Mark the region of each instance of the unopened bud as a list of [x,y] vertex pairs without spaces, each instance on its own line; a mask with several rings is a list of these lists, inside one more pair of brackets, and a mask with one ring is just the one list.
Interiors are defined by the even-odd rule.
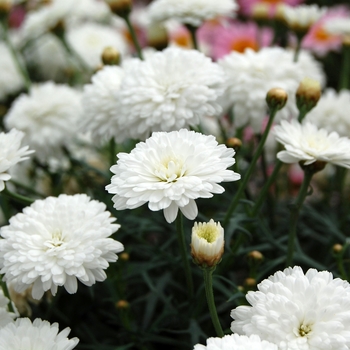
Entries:
[[115,305],[117,309],[128,309],[129,307],[129,302],[125,300],[119,300]]
[[233,137],[228,139],[227,138],[226,145],[228,147],[230,147],[237,151],[238,150],[240,149],[242,145],[242,141],[240,139]]
[[12,0],[0,0],[0,16],[7,16],[9,13],[12,7]]
[[288,96],[285,90],[281,88],[273,88],[268,91],[266,98],[266,101],[270,109],[275,109],[279,110],[283,108],[288,100]]
[[342,245],[338,243],[339,244],[334,244],[332,248],[333,252],[337,254],[341,252],[343,250],[343,246]]
[[299,164],[304,171],[305,172],[313,173],[313,174],[320,171],[324,169],[327,163],[328,162],[318,160],[310,164],[306,165],[301,161],[300,160]]
[[218,264],[221,260],[224,250],[224,230],[219,223],[215,223],[212,218],[208,223],[195,223],[192,229],[191,250],[191,254],[195,263],[199,266],[203,268],[212,267]]
[[253,5],[252,12],[252,17],[254,20],[261,21],[265,21],[269,19],[269,5],[265,3],[255,3],[257,4]]
[[127,17],[130,13],[132,9],[132,0],[105,0],[108,5],[113,13],[121,17]]
[[303,110],[308,113],[309,111],[316,106],[321,96],[321,86],[319,82],[313,79],[305,77],[301,82],[297,90],[296,95],[296,100],[297,106],[299,110]]
[[247,257],[253,261],[258,262],[262,261],[264,258],[263,254],[260,252],[256,250],[252,251],[247,254]]
[[119,255],[119,259],[123,261],[129,261],[130,258],[129,253],[125,252],[124,252]]
[[342,39],[342,43],[344,47],[345,45],[347,48],[350,47],[350,35],[348,34],[346,35],[344,35]]
[[255,287],[257,283],[256,279],[252,278],[246,278],[244,282],[244,286],[248,289],[254,288]]
[[162,23],[154,23],[147,28],[147,32],[146,34],[148,46],[153,47],[158,50],[162,50],[166,48],[168,45],[169,40],[168,39],[168,34],[165,27]]
[[104,49],[101,56],[102,61],[104,65],[118,65],[120,62],[120,55],[119,51],[114,48],[109,46]]

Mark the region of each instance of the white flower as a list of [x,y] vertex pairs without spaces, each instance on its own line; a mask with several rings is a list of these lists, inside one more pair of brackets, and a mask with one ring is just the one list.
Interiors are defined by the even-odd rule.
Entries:
[[191,254],[195,262],[200,266],[207,267],[211,267],[216,265],[220,262],[224,249],[224,230],[219,222],[216,224],[212,218],[208,223],[199,223],[195,222],[192,229],[191,246]]
[[192,25],[198,27],[205,21],[220,16],[233,16],[233,13],[238,7],[235,0],[218,0],[214,1],[202,0],[155,0],[149,6],[149,11],[150,19],[154,21],[163,21],[173,19],[183,23]]
[[167,132],[155,132],[148,140],[137,144],[130,154],[122,153],[117,154],[119,159],[116,165],[111,167],[111,171],[115,174],[106,189],[110,193],[115,194],[112,199],[117,210],[134,209],[148,202],[149,209],[153,211],[163,210],[165,218],[169,223],[174,221],[180,208],[181,212],[189,219],[195,219],[198,211],[195,199],[200,198],[210,198],[215,194],[224,193],[224,188],[217,184],[223,181],[234,181],[240,179],[240,175],[226,168],[235,163],[233,149],[229,149],[224,145],[219,145],[213,136],[208,136],[184,129],[179,131]]
[[194,346],[194,350],[278,350],[277,345],[271,343],[261,339],[258,335],[247,336],[235,334],[227,335],[221,338],[217,337],[216,338],[212,337],[207,339],[206,346],[198,344]]
[[5,186],[4,180],[5,181],[11,180],[11,175],[8,173],[9,169],[18,163],[29,158],[25,157],[35,151],[28,150],[28,146],[21,147],[21,142],[25,134],[15,129],[13,129],[7,133],[1,132],[0,135],[0,191],[4,190]]
[[308,165],[318,161],[330,163],[348,168],[350,168],[350,139],[345,137],[341,137],[335,132],[328,133],[326,129],[318,129],[315,125],[308,122],[301,124],[295,120],[290,121],[292,122],[282,121],[280,125],[274,127],[275,136],[277,141],[281,143],[285,146],[285,150],[278,153],[276,157],[285,163],[294,163],[302,161],[304,165]]
[[170,131],[199,124],[202,117],[218,115],[222,110],[216,100],[223,92],[224,75],[222,69],[203,54],[195,50],[187,50],[176,48],[169,48],[163,51],[152,54],[143,61],[136,59],[131,60],[124,65],[125,74],[121,86],[120,96],[122,107],[121,119],[120,124],[130,131],[131,137],[143,139],[147,137],[154,131]]
[[246,297],[251,306],[239,306],[230,313],[234,320],[231,325],[231,331],[246,335],[257,334],[262,339],[278,344],[279,349],[297,350],[304,350],[325,349],[329,350],[350,349],[350,287],[349,283],[338,278],[334,279],[331,273],[327,271],[318,272],[314,269],[309,269],[305,275],[300,267],[296,267],[277,272],[258,284],[258,292],[249,291]]
[[120,111],[119,90],[120,90],[121,82],[124,75],[124,70],[118,66],[104,66],[104,68],[98,71],[92,78],[92,83],[84,86],[84,91],[82,101],[84,118],[82,118],[82,131],[91,131],[93,137],[105,141],[113,137],[115,138],[116,142],[122,142],[126,137],[128,130],[124,128],[120,121],[119,115]]
[[8,129],[13,128],[23,131],[25,135],[24,140],[30,147],[36,151],[36,157],[42,161],[46,161],[49,156],[55,155],[59,157],[62,146],[67,146],[76,135],[78,122],[82,115],[81,98],[81,92],[73,89],[68,86],[55,84],[51,82],[47,82],[42,84],[33,85],[29,94],[23,94],[16,99],[4,120],[5,125]]
[[316,5],[302,5],[291,7],[293,6],[283,5],[281,8],[283,17],[289,27],[294,30],[299,30],[306,31],[317,21],[326,13],[327,9],[328,8],[322,7],[321,8]]
[[233,104],[234,123],[236,127],[241,127],[249,124],[253,129],[255,133],[259,133],[262,128],[262,123],[264,118],[267,114],[267,105],[265,100],[267,92],[272,88],[282,88],[288,93],[288,100],[285,107],[276,114],[275,121],[277,122],[282,119],[286,119],[292,116],[296,117],[298,113],[295,101],[295,94],[300,82],[306,77],[311,78],[324,84],[324,75],[318,63],[309,54],[304,51],[301,52],[299,62],[293,62],[293,52],[277,47],[266,47],[257,52],[247,48],[244,53],[232,52],[228,55],[224,56],[218,63],[224,70],[226,77],[226,91],[220,101],[224,109],[228,109]]
[[[2,288],[0,288],[0,329],[10,323],[12,323],[14,319],[18,316],[18,314],[10,312],[9,313],[8,306],[9,300],[6,296],[5,298]],[[14,308],[14,304],[12,302],[12,304]]]
[[1,69],[0,80],[0,101],[5,100],[7,96],[16,93],[21,90],[24,86],[24,82],[22,77],[14,61],[8,48],[5,44],[0,42],[0,65]]
[[80,339],[76,338],[68,339],[67,337],[70,332],[70,328],[66,328],[60,332],[58,323],[51,324],[47,321],[44,321],[38,318],[31,322],[30,318],[19,318],[13,323],[7,325],[7,326],[0,329],[0,350],[70,350],[75,348]]
[[95,69],[102,64],[101,56],[104,49],[109,46],[113,47],[119,51],[122,56],[126,54],[127,50],[127,44],[123,36],[116,30],[108,26],[95,23],[85,23],[78,26],[73,26],[66,32],[66,39],[69,45],[83,60],[90,68]]
[[306,115],[305,120],[314,124],[319,128],[323,128],[330,132],[335,131],[342,137],[348,137],[350,134],[350,121],[348,109],[350,105],[350,90],[341,90],[338,94],[333,88],[328,88],[322,95],[316,106]]
[[108,262],[115,262],[118,258],[116,254],[123,251],[123,244],[108,237],[118,229],[121,225],[111,223],[116,220],[111,217],[104,204],[90,198],[84,194],[70,196],[62,194],[58,197],[48,197],[43,200],[37,200],[29,207],[24,208],[23,212],[12,217],[8,226],[2,227],[0,233],[4,239],[0,239],[0,258],[1,274],[5,274],[3,280],[14,283],[14,287],[17,292],[21,292],[33,285],[32,294],[33,298],[40,299],[46,290],[51,290],[52,295],[56,294],[58,286],[64,286],[68,293],[77,293],[77,279],[87,286],[91,286],[97,281],[103,281],[106,277],[104,270],[109,266]]
[[325,30],[329,33],[335,35],[350,35],[350,18],[332,18],[334,19],[329,19],[325,25]]

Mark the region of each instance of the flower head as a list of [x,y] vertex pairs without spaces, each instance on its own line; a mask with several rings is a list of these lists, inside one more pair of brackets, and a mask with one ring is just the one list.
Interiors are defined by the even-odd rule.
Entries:
[[24,132],[24,142],[36,151],[36,155],[40,160],[45,161],[51,154],[60,154],[61,147],[69,145],[72,140],[76,135],[78,122],[81,116],[81,93],[68,86],[55,84],[52,82],[47,82],[42,84],[33,85],[29,93],[20,95],[12,105],[4,120],[5,125],[8,129],[15,128]]
[[91,286],[97,281],[102,281],[107,277],[104,271],[108,266],[108,262],[114,262],[118,258],[116,254],[123,250],[123,244],[108,237],[121,226],[111,223],[116,220],[110,217],[110,213],[105,210],[106,206],[102,203],[91,199],[86,194],[78,194],[73,196],[63,195],[56,197],[48,197],[43,200],[37,200],[29,207],[24,208],[23,212],[12,217],[8,226],[2,227],[0,233],[4,239],[0,239],[0,264],[2,268],[0,273],[4,274],[4,280],[12,282],[16,291],[21,292],[33,285],[32,294],[33,298],[40,299],[46,290],[50,290],[54,296],[58,287],[63,285],[70,294],[77,292],[77,279],[86,285]]
[[224,230],[219,223],[215,223],[212,218],[208,223],[199,223],[195,222],[192,231],[191,250],[191,254],[196,264],[202,267],[211,267],[216,265],[220,262],[224,249]]
[[231,325],[231,331],[246,335],[257,334],[262,339],[269,341],[278,345],[279,349],[297,349],[301,350],[322,349],[326,348],[331,350],[342,349],[350,349],[350,287],[349,283],[338,278],[334,279],[331,273],[327,271],[318,272],[314,269],[309,269],[305,275],[301,268],[297,266],[278,272],[258,284],[258,291],[249,291],[246,297],[251,306],[239,306],[230,313],[234,320]]
[[207,339],[206,346],[200,344],[194,345],[194,350],[278,350],[277,345],[261,339],[258,335],[245,336],[245,335],[232,334],[230,335],[226,335],[221,338],[217,337],[217,338],[212,337]]
[[173,19],[185,24],[188,24],[197,27],[201,25],[206,20],[212,19],[219,16],[232,16],[237,7],[235,0],[216,0],[216,2],[204,0],[155,0],[149,7],[149,15],[151,20],[156,21],[163,21]]
[[7,181],[11,179],[11,175],[8,173],[9,169],[18,163],[29,158],[25,157],[35,151],[28,150],[28,146],[21,147],[21,142],[25,134],[15,129],[13,129],[7,133],[1,132],[0,135],[0,191],[2,191],[5,186],[4,181]]
[[282,121],[280,125],[275,126],[274,129],[276,140],[285,146],[285,150],[278,153],[277,158],[286,163],[292,163],[301,162],[306,166],[318,161],[350,168],[350,156],[349,152],[350,146],[350,139],[345,137],[341,137],[335,132],[328,133],[326,129],[318,129],[315,125],[308,122],[301,124],[295,120],[290,121]]
[[152,54],[144,61],[134,59],[124,63],[124,77],[121,83],[120,96],[121,107],[120,120],[120,125],[124,125],[125,129],[129,129],[131,138],[142,139],[147,137],[154,131],[171,131],[192,125],[198,125],[202,116],[216,116],[223,111],[216,100],[223,92],[224,73],[220,67],[203,54],[195,50],[187,50],[174,47]]
[[346,35],[346,36],[350,35],[350,17],[346,17],[348,18],[335,18],[331,20],[329,20],[325,26],[326,31],[332,34],[339,35]]
[[234,181],[240,179],[240,175],[227,168],[235,163],[234,156],[235,152],[224,145],[219,145],[213,136],[208,136],[184,129],[179,131],[167,132],[156,132],[144,142],[139,142],[130,154],[118,153],[118,163],[110,168],[114,175],[106,189],[110,193],[115,194],[112,199],[117,210],[134,209],[148,202],[149,209],[153,211],[163,210],[165,218],[169,223],[175,220],[179,208],[186,217],[192,220],[197,216],[198,210],[194,199],[201,198],[209,198],[216,194],[224,192],[224,188],[217,184],[224,181]]
[[44,321],[38,318],[31,322],[30,318],[19,318],[13,323],[11,323],[0,329],[0,350],[73,350],[80,340],[77,338],[68,339],[67,337],[70,333],[70,329],[66,328],[60,332],[59,331],[58,323],[50,324],[48,321]]

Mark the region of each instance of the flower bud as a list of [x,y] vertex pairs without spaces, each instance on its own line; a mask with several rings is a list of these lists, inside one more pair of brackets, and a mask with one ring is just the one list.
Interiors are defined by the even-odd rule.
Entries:
[[321,86],[319,82],[313,79],[309,78],[304,78],[301,82],[297,90],[296,95],[296,100],[298,109],[300,110],[302,109],[308,112],[316,106],[321,96]]
[[122,261],[129,261],[130,258],[129,253],[125,252],[124,252],[119,255],[119,259]]
[[125,17],[129,15],[132,9],[132,0],[105,0],[108,5],[113,13],[121,17]]
[[279,110],[283,108],[288,100],[288,96],[285,90],[281,88],[273,88],[268,91],[266,98],[266,101],[270,109],[275,109]]
[[205,268],[208,267],[213,267],[219,263],[223,254],[224,248],[224,231],[222,227],[219,222],[216,224],[212,218],[208,223],[195,223],[192,229],[191,254],[195,263],[201,267]]
[[244,287],[245,285],[246,289],[250,289],[255,288],[255,287],[257,283],[256,279],[252,278],[246,278],[244,282]]
[[252,251],[247,254],[248,259],[249,259],[255,262],[261,262],[264,258],[263,254],[260,252],[256,250]]
[[104,65],[118,65],[120,62],[120,55],[119,51],[114,48],[109,46],[104,49],[101,56],[102,61]]
[[226,145],[227,147],[231,147],[232,148],[236,151],[240,149],[242,145],[242,141],[240,139],[233,137],[228,139],[227,138]]
[[338,254],[343,250],[343,246],[341,244],[337,243],[338,244],[334,244],[332,248],[333,252],[336,254]]
[[0,0],[0,17],[6,17],[9,13],[12,7],[12,0]]
[[252,8],[252,18],[257,21],[265,21],[269,19],[269,5],[265,3],[256,3]]
[[148,46],[153,47],[158,50],[162,50],[166,48],[168,45],[169,40],[168,39],[168,35],[165,26],[162,24],[154,23],[147,28],[147,30],[146,34]]
[[117,309],[128,309],[129,307],[129,302],[125,300],[119,300],[115,305]]

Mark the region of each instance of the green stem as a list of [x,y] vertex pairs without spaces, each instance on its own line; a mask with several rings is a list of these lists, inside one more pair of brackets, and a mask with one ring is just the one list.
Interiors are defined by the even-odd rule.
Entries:
[[110,164],[111,166],[115,164],[116,162],[116,152],[115,147],[116,149],[116,144],[114,138],[111,138],[109,146],[111,147],[109,147],[110,155]]
[[275,180],[283,164],[280,160],[277,160],[273,171],[271,175],[269,176],[267,181],[260,192],[260,194],[253,208],[252,215],[254,217],[256,216],[260,209],[265,199],[269,189],[272,184]]
[[304,108],[306,107],[301,107],[299,110],[298,120],[300,124],[310,109]]
[[344,89],[349,89],[350,87],[350,46],[349,44],[345,44],[343,45],[342,56],[343,54],[342,62],[342,66],[340,72],[339,90]]
[[223,222],[223,226],[226,227],[232,214],[236,208],[243,193],[246,187],[255,167],[256,163],[259,158],[261,154],[274,118],[275,115],[278,110],[276,107],[275,109],[271,110],[269,120],[259,143],[256,151],[247,171],[244,176],[243,180],[238,189],[228,209]]
[[10,191],[5,187],[5,189],[0,193],[19,202],[23,204],[28,205],[32,204],[35,200],[18,194]]
[[133,42],[139,59],[143,60],[143,57],[141,47],[137,38],[133,25],[132,25],[128,14],[124,15],[126,16],[122,16],[122,17],[125,21],[131,36]]
[[194,290],[192,277],[190,265],[187,253],[186,245],[186,241],[183,226],[183,218],[182,213],[179,212],[176,221],[176,226],[178,237],[179,246],[183,262],[185,273],[189,294],[190,299],[192,299],[194,295]]
[[190,33],[192,41],[193,47],[195,50],[199,50],[199,48],[196,34],[197,30],[197,27],[194,26],[189,24],[186,24],[186,26]]
[[308,193],[308,189],[314,172],[310,171],[306,168],[304,171],[304,179],[295,202],[290,209],[291,213],[290,218],[290,226],[288,240],[288,246],[286,262],[286,267],[288,267],[292,264],[295,247],[296,233],[297,224],[300,210],[305,199]]
[[18,70],[22,76],[23,78],[25,87],[27,92],[29,92],[31,85],[31,81],[27,70],[25,66],[20,60],[17,52],[13,46],[8,33],[8,26],[7,21],[0,21],[0,25],[3,30],[4,36],[4,40],[6,44],[10,51],[11,55]]
[[298,34],[297,37],[297,44],[294,54],[293,62],[297,62],[298,60],[299,55],[301,47],[302,37],[301,38]]
[[10,295],[6,282],[3,281],[1,277],[0,276],[0,281],[1,287],[3,291],[5,297],[9,299],[8,306],[9,313],[10,312],[15,313],[15,312],[11,299]]
[[208,268],[204,268],[203,271],[204,280],[206,296],[207,301],[213,325],[214,325],[215,330],[218,337],[223,337],[224,335],[218,316],[215,304],[213,290],[212,278],[212,274],[215,269],[215,265],[214,267]]

